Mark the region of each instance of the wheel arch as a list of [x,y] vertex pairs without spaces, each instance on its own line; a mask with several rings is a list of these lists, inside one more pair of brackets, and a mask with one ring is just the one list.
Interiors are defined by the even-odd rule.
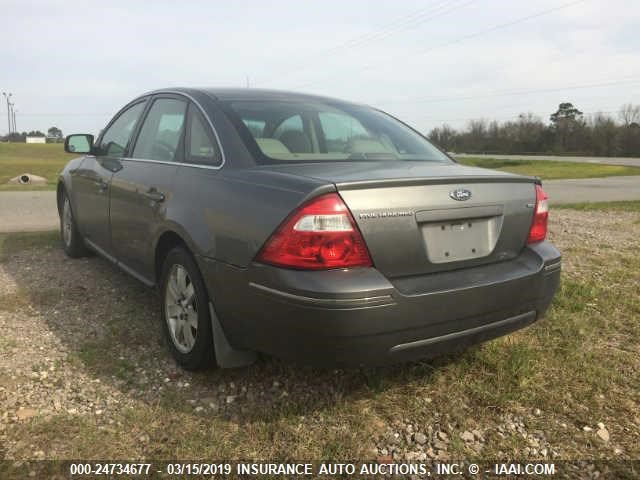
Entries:
[[[230,344],[227,338],[223,327],[217,315],[211,299],[211,294],[206,279],[202,278],[205,290],[208,296],[209,314],[211,318],[213,341],[213,349],[214,359],[221,368],[234,368],[246,366],[255,362],[257,358],[256,352],[237,349]],[[196,250],[190,246],[189,236],[179,233],[179,225],[174,228],[167,228],[159,235],[155,245],[154,252],[155,278],[158,291],[161,291],[161,279],[163,262],[169,252],[174,248],[178,246],[185,248],[187,252],[193,256],[196,267],[202,271],[196,255]]]
[[154,251],[154,272],[156,284],[160,286],[160,277],[162,273],[162,265],[168,253],[174,248],[178,246],[182,246],[188,249],[187,243],[183,239],[182,237],[172,230],[166,230],[161,234],[156,243]]
[[65,194],[69,197],[71,209],[74,214],[76,209],[73,201],[72,182],[72,173],[78,170],[84,161],[85,156],[73,159],[68,162],[58,176],[58,181],[56,189],[56,201],[58,212],[61,215],[63,204],[63,194]]
[[180,246],[184,248],[194,259],[199,268],[200,267],[197,259],[196,250],[190,238],[177,226],[172,225],[165,228],[158,236],[153,249],[154,255],[153,261],[154,271],[154,279],[159,288],[161,279],[163,262],[169,252],[174,248]]
[[62,212],[63,202],[63,198],[66,191],[66,186],[62,178],[58,181],[56,192],[56,201],[58,213],[60,216]]

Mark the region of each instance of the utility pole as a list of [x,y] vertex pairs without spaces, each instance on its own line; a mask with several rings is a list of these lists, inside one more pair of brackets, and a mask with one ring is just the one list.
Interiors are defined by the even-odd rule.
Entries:
[[13,129],[15,133],[17,133],[16,118],[16,114],[19,112],[16,110],[14,108],[12,112],[13,116]]
[[9,136],[12,132],[11,126],[11,122],[10,103],[10,98],[13,94],[11,93],[2,92],[2,93],[5,98],[7,105],[7,116],[9,132],[8,131]]
[[14,103],[10,103],[9,105],[10,109],[10,118],[11,122],[10,123],[11,129],[11,133],[15,132],[14,118],[15,118],[14,112],[14,108],[13,108],[15,104]]

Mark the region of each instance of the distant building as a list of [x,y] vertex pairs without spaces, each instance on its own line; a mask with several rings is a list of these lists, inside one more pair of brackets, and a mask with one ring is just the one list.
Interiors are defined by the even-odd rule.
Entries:
[[46,143],[46,137],[34,136],[27,136],[26,139],[26,143],[38,143],[42,144]]

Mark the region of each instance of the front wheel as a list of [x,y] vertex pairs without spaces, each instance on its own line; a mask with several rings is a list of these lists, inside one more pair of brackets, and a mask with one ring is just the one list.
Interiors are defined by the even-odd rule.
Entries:
[[87,251],[81,234],[80,233],[74,218],[69,198],[65,191],[63,194],[63,205],[60,217],[60,231],[64,250],[67,255],[72,258],[78,258],[86,255]]
[[172,354],[178,363],[187,370],[198,370],[214,364],[214,355],[211,320],[208,308],[208,296],[198,267],[190,253],[182,247],[177,247],[170,251],[164,262],[161,276],[162,318],[163,328]]

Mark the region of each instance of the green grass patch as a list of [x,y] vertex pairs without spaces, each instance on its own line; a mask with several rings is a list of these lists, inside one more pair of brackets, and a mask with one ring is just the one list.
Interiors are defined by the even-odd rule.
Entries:
[[581,163],[560,161],[538,160],[521,160],[466,157],[456,159],[463,165],[492,169],[529,176],[537,176],[544,180],[576,178],[593,178],[615,176],[640,175],[640,167],[607,165],[592,163]]
[[[58,175],[65,165],[74,155],[64,153],[63,144],[46,144],[0,143],[0,190],[50,190],[55,189],[58,179]],[[47,184],[42,186],[7,185],[8,180],[24,173],[29,173],[47,178]]]
[[[40,144],[0,143],[0,190],[37,190],[41,189],[50,190],[55,189],[59,172],[74,155],[65,153],[63,149],[63,144]],[[486,158],[465,157],[457,159],[461,164],[505,171],[524,175],[538,176],[545,180],[573,178],[589,178],[613,176],[640,175],[640,168],[628,166],[604,165],[592,163],[579,163],[558,161],[498,159]],[[45,177],[47,181],[46,186],[33,186],[7,185],[8,180],[23,173],[29,173]]]
[[60,240],[60,235],[58,231],[50,231],[46,232],[34,232],[12,233],[0,233],[0,263],[2,263],[8,256],[30,248],[39,248],[55,246],[59,244]]
[[572,203],[553,205],[553,209],[570,209],[584,211],[640,211],[640,200],[634,201],[623,201],[601,202],[594,202]]

